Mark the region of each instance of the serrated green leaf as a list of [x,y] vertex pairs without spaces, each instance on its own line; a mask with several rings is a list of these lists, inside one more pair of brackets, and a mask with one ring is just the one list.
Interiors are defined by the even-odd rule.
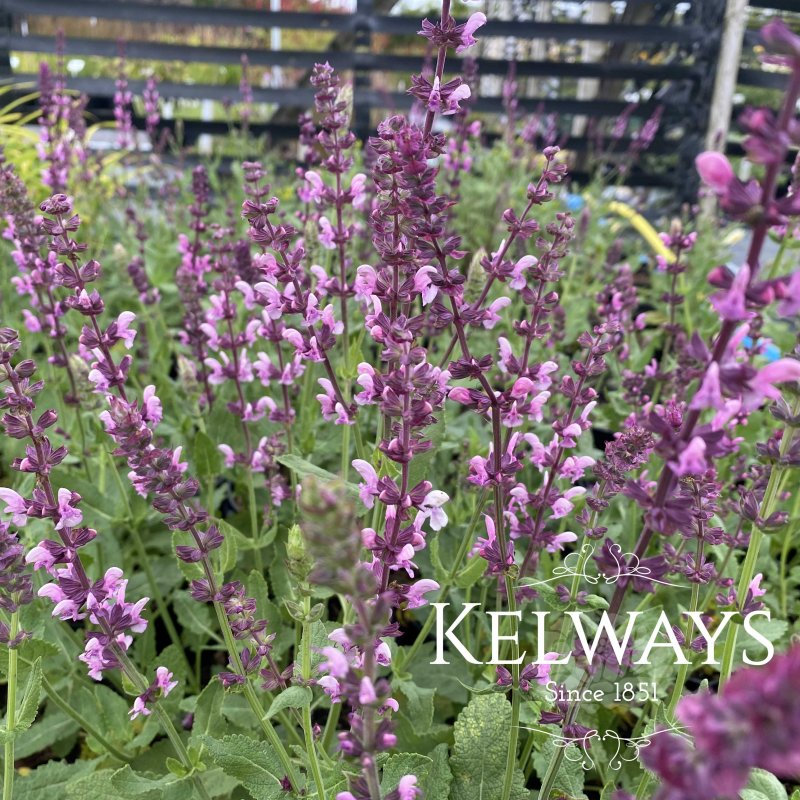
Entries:
[[466,589],[472,586],[485,574],[488,563],[485,559],[480,556],[474,556],[468,560],[467,564],[456,576],[455,583],[458,588]]
[[47,713],[29,728],[18,735],[15,745],[15,756],[20,759],[28,757],[75,735],[79,729],[78,724],[61,711],[52,711],[48,709]]
[[313,698],[313,694],[310,688],[301,686],[290,686],[279,694],[272,702],[265,716],[270,719],[283,710],[287,708],[303,708],[309,706]]
[[756,768],[751,771],[746,787],[740,791],[741,800],[787,800],[788,796],[785,788],[779,779],[771,773],[765,770]]
[[280,782],[284,771],[272,747],[268,744],[240,734],[235,734],[219,739],[204,735],[198,737],[199,741],[208,751],[212,759],[225,773],[238,780],[255,800],[283,800],[285,793]]
[[189,770],[183,763],[172,756],[166,758],[165,765],[171,774],[179,778],[183,778],[188,774]]
[[[763,617],[758,617],[750,620],[752,627],[773,644],[778,651],[781,642],[788,632],[789,626],[788,621],[777,619],[767,619]],[[738,634],[735,650],[734,665],[742,665],[745,649],[750,659],[755,660],[764,658],[766,654],[766,648],[742,630]]]
[[221,721],[220,715],[225,692],[219,680],[212,680],[203,690],[199,696],[195,707],[192,734],[193,739],[199,735],[209,735],[213,727],[219,728]]
[[106,769],[82,777],[67,784],[65,788],[65,795],[68,800],[107,800],[114,797],[116,793],[112,783],[112,776],[116,770]]
[[[504,695],[491,694],[474,697],[459,715],[454,727],[454,745],[450,764],[453,774],[453,781],[450,800],[483,800],[498,797],[502,794],[511,724],[511,707]],[[521,770],[516,769],[510,797],[516,800],[521,800],[527,795]]]
[[593,609],[600,610],[604,610],[609,608],[609,604],[607,600],[601,596],[597,595],[588,595],[584,598],[587,606]]
[[427,756],[414,753],[401,753],[390,756],[383,765],[381,780],[381,791],[385,795],[397,788],[401,778],[407,775],[416,775],[419,786],[427,776],[433,761]]
[[174,604],[177,618],[181,626],[192,633],[219,641],[220,637],[216,629],[211,610],[208,605],[199,603],[185,593],[175,595]]
[[[553,784],[553,789],[562,792],[570,798],[582,799],[586,797],[583,790],[585,775],[580,758],[574,756],[563,758]],[[548,737],[541,750],[535,754],[533,762],[538,776],[542,779],[555,752],[555,744],[553,739]],[[570,743],[569,748],[577,749],[576,745]]]
[[433,722],[435,689],[422,688],[409,680],[396,680],[393,684],[394,688],[405,696],[405,702],[400,703],[400,710],[409,720],[413,725],[415,732],[422,735],[429,731]]
[[37,658],[33,663],[30,675],[26,687],[23,700],[16,719],[14,729],[17,733],[26,730],[31,727],[38,713],[42,682],[42,677],[41,658]]
[[223,537],[223,543],[214,556],[221,575],[223,575],[236,566],[236,561],[238,553],[238,542],[241,541],[247,542],[247,538],[232,525],[224,520],[214,517],[213,522],[218,528]]
[[221,454],[214,442],[204,431],[198,431],[195,436],[192,448],[192,455],[194,462],[196,475],[201,479],[214,478],[222,471],[222,461]]
[[[59,649],[53,644],[45,640],[33,637],[23,641],[17,650],[18,656],[18,677],[23,677],[37,659],[46,659],[60,653]],[[8,649],[3,647],[0,651],[0,672],[7,675],[8,663]]]
[[190,800],[193,793],[193,785],[191,780],[184,780],[176,779],[173,775],[155,776],[135,772],[130,765],[126,765],[112,775],[111,782],[119,797],[124,798],[140,798],[140,800],[163,800],[168,797],[172,800]]
[[73,763],[68,763],[60,761],[51,761],[33,770],[26,775],[16,777],[14,784],[14,800],[41,800],[42,797],[59,798],[64,796],[65,788],[68,783],[73,782],[93,771],[96,765],[95,761],[79,760]]
[[446,433],[446,419],[444,406],[437,413],[438,417],[434,423],[426,429],[425,434],[426,438],[431,441],[432,445],[428,450],[415,456],[409,466],[409,475],[408,484],[412,487],[428,477],[433,460],[443,441]]
[[448,800],[453,777],[450,767],[450,756],[447,744],[438,744],[431,753],[431,765],[425,778],[422,782],[422,786],[425,800]]
[[[312,476],[328,483],[334,482],[341,483],[340,477],[294,454],[286,454],[275,457],[277,461],[295,473],[301,478]],[[354,484],[345,481],[344,486],[350,495],[358,498],[358,487]]]
[[428,548],[432,565],[434,569],[434,579],[441,584],[447,581],[448,577],[448,572],[444,567],[441,561],[440,550],[440,541],[439,536],[435,536],[428,539]]

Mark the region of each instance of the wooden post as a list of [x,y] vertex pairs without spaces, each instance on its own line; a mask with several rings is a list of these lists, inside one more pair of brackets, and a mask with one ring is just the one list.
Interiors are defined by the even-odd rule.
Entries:
[[727,0],[720,50],[712,99],[710,107],[705,142],[705,149],[724,152],[730,125],[734,94],[736,89],[739,65],[747,19],[748,0]]
[[[604,41],[586,40],[581,45],[581,63],[596,63],[602,61],[608,48]],[[606,2],[592,2],[588,9],[588,24],[608,24],[611,17],[611,11],[610,4]],[[582,78],[577,81],[576,100],[591,100],[597,97],[600,85],[600,78]],[[579,137],[585,133],[587,125],[587,118],[583,115],[576,115],[572,122],[572,136]]]
[[370,17],[374,12],[373,0],[356,0],[356,19],[354,47],[356,54],[356,63],[353,79],[353,129],[362,140],[366,141],[371,132],[370,99],[364,94],[371,89],[371,71],[364,68],[359,55],[370,55],[372,48],[372,39],[370,21]]
[[4,8],[4,4],[0,1],[0,78],[6,79],[13,76],[10,59],[10,51],[6,43],[12,32],[12,16],[10,12]]

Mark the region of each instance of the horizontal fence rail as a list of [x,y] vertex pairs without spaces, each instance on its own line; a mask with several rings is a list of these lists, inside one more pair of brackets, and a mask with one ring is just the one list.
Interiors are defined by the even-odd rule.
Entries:
[[[619,23],[585,23],[578,21],[490,20],[480,32],[481,41],[547,40],[566,44],[574,52],[579,42],[605,42],[605,57],[589,61],[532,59],[514,61],[514,79],[523,86],[534,86],[534,96],[519,96],[516,115],[555,114],[569,122],[576,117],[590,124],[585,135],[569,135],[569,123],[558,142],[578,153],[592,150],[592,125],[628,113],[639,125],[660,107],[664,121],[647,155],[672,161],[661,175],[633,170],[626,180],[644,185],[673,185],[688,197],[693,188],[686,185],[686,168],[700,148],[707,124],[710,96],[725,11],[725,0],[693,0],[680,25],[668,20],[663,11],[670,3],[646,4],[663,9],[661,18],[633,15]],[[145,23],[187,29],[209,26],[219,29],[257,31],[275,29],[329,34],[334,44],[326,49],[271,49],[267,47],[200,46],[135,38],[124,43],[125,58],[135,60],[238,67],[244,54],[254,68],[280,68],[306,77],[316,62],[329,61],[338,71],[353,74],[354,125],[362,138],[371,133],[371,110],[406,111],[413,100],[406,92],[379,90],[372,79],[377,74],[405,76],[420,70],[421,56],[392,53],[376,47],[376,42],[403,36],[413,42],[420,27],[418,18],[390,15],[392,0],[357,0],[354,13],[279,11],[147,3],[129,0],[0,0],[0,74],[15,82],[35,83],[38,76],[9,70],[11,52],[53,54],[53,37],[28,31],[30,21],[43,17]],[[253,102],[279,107],[271,122],[249,124],[250,131],[279,140],[296,137],[296,113],[313,105],[313,89],[304,80],[297,86],[252,87]],[[236,85],[161,81],[158,92],[166,99],[236,103],[241,99]],[[504,106],[499,90],[500,80],[509,74],[509,62],[495,48],[475,59],[479,76],[495,76],[495,96],[478,95],[471,108],[480,114],[503,114]],[[67,87],[90,96],[89,111],[101,120],[111,119],[115,79],[77,76],[67,78]],[[117,40],[70,35],[67,40],[67,58],[90,57],[113,59],[120,54]],[[218,134],[231,129],[225,121],[162,120],[162,128],[181,129],[184,143],[194,143],[202,133]],[[779,90],[786,81],[782,74],[744,67],[738,72],[740,86]],[[751,0],[750,7],[800,13],[800,0]],[[569,96],[564,90],[588,79],[600,87],[594,96]],[[621,99],[622,87],[642,90],[647,98],[633,105]],[[558,82],[558,96],[541,92],[544,82]],[[460,58],[448,59],[448,75],[461,69]],[[141,95],[143,81],[129,80],[129,90]],[[662,56],[644,60],[638,51]],[[617,148],[629,147],[633,141],[623,138]],[[144,127],[144,119],[134,118],[136,126]],[[745,45],[754,43],[749,33]]]

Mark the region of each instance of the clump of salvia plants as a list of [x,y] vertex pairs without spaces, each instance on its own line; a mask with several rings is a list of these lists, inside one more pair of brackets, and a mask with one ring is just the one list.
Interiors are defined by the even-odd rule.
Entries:
[[[784,799],[800,777],[800,647],[792,646],[800,612],[800,271],[795,268],[800,213],[797,170],[800,37],[772,20],[763,30],[765,60],[788,75],[781,108],[745,110],[740,121],[749,169],[740,172],[720,153],[702,153],[696,161],[705,213],[660,219],[661,234],[628,208],[629,231],[599,178],[583,191],[570,182],[570,155],[551,142],[534,150],[536,118],[517,131],[513,81],[507,81],[508,134],[492,147],[481,144],[482,121],[472,118],[477,62],[459,60],[487,20],[480,11],[461,22],[442,4],[441,15],[419,31],[434,57],[432,69],[410,79],[414,110],[382,120],[362,148],[352,130],[348,88],[329,64],[316,64],[314,111],[301,115],[298,166],[288,182],[269,154],[234,167],[233,181],[201,163],[185,173],[181,190],[168,160],[155,79],[146,82],[145,123],[153,155],[139,153],[121,49],[114,112],[124,154],[122,190],[101,196],[115,175],[90,158],[80,102],[67,93],[61,58],[41,71],[41,178],[25,181],[11,153],[0,161],[6,278],[0,327],[0,671],[5,715],[2,722],[3,798],[317,798],[318,800]],[[243,59],[240,147],[248,147],[253,99]],[[635,155],[646,149],[661,118],[660,109],[635,138]],[[137,188],[124,160],[148,177]],[[743,239],[745,249],[728,252],[722,242]]]

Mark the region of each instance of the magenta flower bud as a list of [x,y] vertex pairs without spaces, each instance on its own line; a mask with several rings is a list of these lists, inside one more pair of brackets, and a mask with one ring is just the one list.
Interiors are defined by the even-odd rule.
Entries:
[[715,193],[720,195],[724,193],[734,177],[734,173],[729,161],[723,154],[712,151],[707,151],[698,155],[695,160],[696,167],[702,181],[712,189]]
[[800,60],[800,37],[793,33],[783,21],[779,19],[775,19],[763,26],[760,32],[763,40],[767,46],[772,52],[793,57],[794,58]]

